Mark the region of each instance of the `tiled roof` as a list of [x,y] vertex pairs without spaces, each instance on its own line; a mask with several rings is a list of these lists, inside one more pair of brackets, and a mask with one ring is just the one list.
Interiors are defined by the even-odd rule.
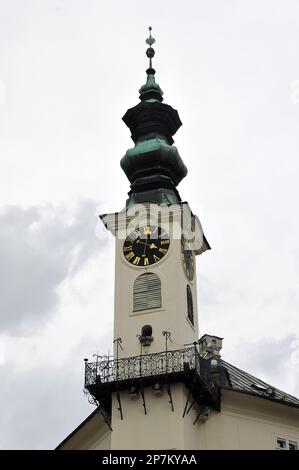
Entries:
[[231,387],[224,387],[227,388],[231,388],[234,390],[258,396],[278,402],[292,406],[299,407],[299,399],[287,393],[282,391],[271,385],[261,380],[238,368],[228,363],[221,359],[221,363],[226,369],[229,375],[229,378],[231,383]]

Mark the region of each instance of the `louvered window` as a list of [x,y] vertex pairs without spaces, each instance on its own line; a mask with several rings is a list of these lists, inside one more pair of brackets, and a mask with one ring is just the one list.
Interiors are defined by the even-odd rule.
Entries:
[[161,306],[161,283],[160,279],[156,274],[152,273],[144,273],[137,278],[134,283],[133,298],[133,310],[137,311],[162,307]]
[[193,306],[193,302],[192,293],[191,289],[189,285],[187,285],[187,316],[193,326],[194,324],[194,319]]

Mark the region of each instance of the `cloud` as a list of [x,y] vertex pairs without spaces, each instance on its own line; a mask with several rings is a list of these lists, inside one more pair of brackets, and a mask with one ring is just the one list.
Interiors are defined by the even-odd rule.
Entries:
[[[98,219],[95,200],[84,200],[69,206],[57,206],[49,205],[25,207],[19,206],[5,206],[0,213],[0,272],[2,285],[0,303],[1,315],[0,330],[0,361],[2,381],[0,402],[9,404],[1,409],[0,437],[1,449],[52,449],[83,420],[94,409],[88,402],[82,391],[84,378],[83,357],[91,357],[98,349],[105,354],[111,347],[112,341],[109,305],[113,306],[113,278],[105,275],[111,259],[111,246],[98,230],[96,237],[95,230]],[[103,310],[97,309],[100,303]]]
[[95,234],[95,228],[97,221],[95,214],[96,203],[90,200],[81,202],[72,209],[61,206],[57,207],[49,205],[25,208],[20,206],[5,206],[0,213],[0,273],[1,285],[0,308],[0,331],[19,333],[30,332],[32,328],[47,321],[49,316],[54,314],[59,301],[58,288],[67,278],[72,276],[87,263],[92,255],[97,253],[105,243],[104,239],[99,240]]
[[[2,375],[6,379],[1,382],[0,401],[9,405],[1,407],[0,434],[0,448],[16,450],[21,449],[53,449],[71,432],[94,410],[94,406],[89,404],[87,398],[83,393],[84,370],[83,361],[86,352],[90,347],[90,338],[85,336],[71,352],[71,360],[63,361],[54,367],[50,367],[46,362],[40,364],[38,368],[21,373],[13,368],[8,364],[1,369]],[[110,334],[99,337],[100,342],[104,347],[108,347],[111,341]]]
[[295,334],[291,334],[277,340],[269,337],[259,338],[256,340],[248,339],[241,343],[240,341],[235,344],[234,349],[226,359],[230,362],[260,379],[265,381],[278,388],[295,396],[299,397],[298,359],[298,347],[299,343],[298,338]]

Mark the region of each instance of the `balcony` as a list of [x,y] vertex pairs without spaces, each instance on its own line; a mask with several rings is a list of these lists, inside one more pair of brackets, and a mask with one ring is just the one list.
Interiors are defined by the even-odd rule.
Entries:
[[173,408],[170,385],[174,383],[184,383],[188,391],[188,395],[199,405],[205,404],[219,410],[220,404],[218,387],[212,381],[210,361],[201,357],[195,347],[187,348],[125,358],[92,362],[85,361],[85,390],[89,395],[90,401],[98,406],[108,421],[111,416],[111,394],[116,392],[121,412],[120,391],[129,390],[133,387],[141,391],[144,407],[146,412],[143,389],[149,386],[153,386],[158,383],[167,390],[170,397],[170,403]]

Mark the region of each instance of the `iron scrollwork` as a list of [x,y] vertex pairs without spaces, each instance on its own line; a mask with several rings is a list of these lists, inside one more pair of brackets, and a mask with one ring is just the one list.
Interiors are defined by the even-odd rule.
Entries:
[[113,360],[108,359],[100,362],[94,362],[86,363],[85,368],[85,387],[102,383],[117,382],[132,379],[162,375],[193,370],[200,374],[200,357],[195,347],[162,352]]

